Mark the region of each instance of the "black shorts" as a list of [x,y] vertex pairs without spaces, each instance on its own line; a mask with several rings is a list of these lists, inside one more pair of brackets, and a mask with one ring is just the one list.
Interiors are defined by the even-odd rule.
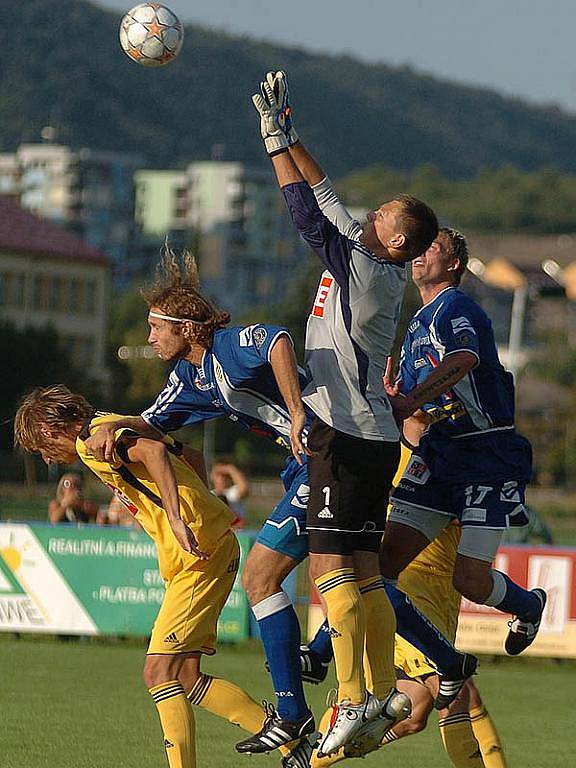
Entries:
[[367,440],[339,432],[318,419],[312,425],[308,438],[308,447],[316,454],[308,458],[310,493],[307,515],[307,524],[309,551],[313,553],[348,555],[357,550],[378,552],[384,528],[389,494],[400,456],[399,442],[390,442]]

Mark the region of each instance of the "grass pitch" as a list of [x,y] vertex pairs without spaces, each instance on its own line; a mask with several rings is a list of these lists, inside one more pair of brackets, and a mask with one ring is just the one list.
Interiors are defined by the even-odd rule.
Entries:
[[[131,645],[21,638],[0,635],[0,767],[5,768],[167,768],[156,709],[144,688],[140,675],[145,648]],[[510,768],[549,768],[573,764],[576,747],[576,729],[573,724],[575,664],[519,659],[483,663],[477,681],[487,706],[500,730]],[[202,768],[268,768],[281,765],[278,754],[248,757],[237,755],[232,748],[243,732],[203,711],[196,709],[198,765]],[[256,699],[271,698],[271,687],[263,668],[263,657],[257,645],[249,644],[239,649],[223,647],[214,658],[204,660],[205,671],[227,678],[245,687]],[[432,714],[427,731],[387,747],[368,757],[361,765],[368,768],[390,764],[411,767],[439,768],[448,764]],[[323,712],[325,694],[331,682],[319,688],[307,687],[310,702],[318,716]]]

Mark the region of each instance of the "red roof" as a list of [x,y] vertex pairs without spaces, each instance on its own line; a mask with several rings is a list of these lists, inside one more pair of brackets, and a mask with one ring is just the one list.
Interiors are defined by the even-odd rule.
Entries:
[[60,258],[104,263],[108,263],[109,259],[103,251],[86,243],[50,221],[39,217],[20,206],[15,197],[0,194],[0,252],[35,254]]

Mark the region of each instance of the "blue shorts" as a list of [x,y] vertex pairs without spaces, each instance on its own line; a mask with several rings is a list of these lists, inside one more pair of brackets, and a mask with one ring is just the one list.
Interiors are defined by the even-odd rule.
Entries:
[[306,530],[306,515],[310,490],[309,485],[307,464],[299,465],[294,458],[287,460],[285,468],[281,476],[286,493],[265,522],[256,540],[259,544],[286,555],[299,562],[305,559],[308,554],[308,538]]
[[448,483],[435,477],[421,457],[414,453],[410,459],[397,487],[393,491],[391,499],[392,507],[403,508],[408,515],[410,509],[434,512],[446,515],[459,521],[462,527],[474,526],[498,530],[527,525],[528,518],[525,506],[525,481],[515,479],[468,483]]

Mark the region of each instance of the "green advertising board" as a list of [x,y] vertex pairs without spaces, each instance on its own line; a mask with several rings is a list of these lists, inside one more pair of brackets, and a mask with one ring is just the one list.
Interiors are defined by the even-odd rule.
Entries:
[[[164,596],[164,586],[158,570],[155,545],[145,533],[125,528],[32,524],[0,523],[0,631],[17,632],[34,632],[93,635],[148,636]],[[251,544],[250,534],[239,532],[242,554],[240,572],[219,621],[219,639],[229,642],[245,640],[249,633],[249,609],[245,594],[240,585],[240,573]]]

